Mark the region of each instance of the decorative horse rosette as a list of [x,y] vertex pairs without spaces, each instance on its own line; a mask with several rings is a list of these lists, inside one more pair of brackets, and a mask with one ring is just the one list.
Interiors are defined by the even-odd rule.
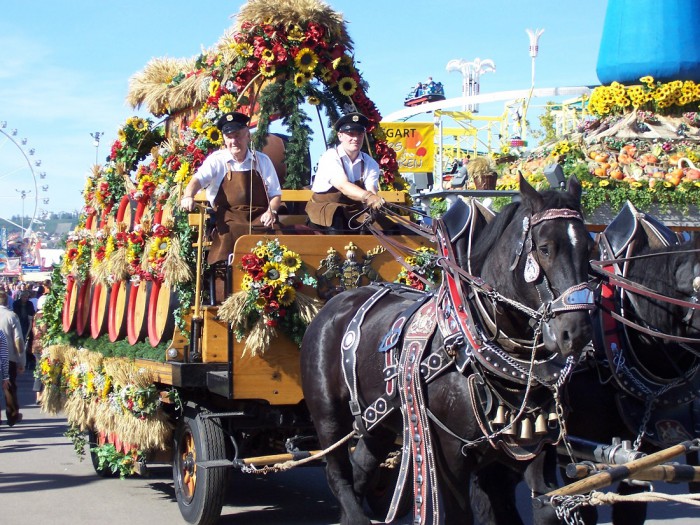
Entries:
[[219,318],[231,324],[238,341],[246,338],[244,354],[256,355],[258,349],[264,353],[269,347],[273,338],[277,337],[277,328],[281,329],[292,341],[299,345],[307,326],[320,310],[320,301],[305,294],[301,290],[304,285],[316,286],[316,279],[308,274],[299,254],[290,250],[277,239],[258,242],[251,252],[241,257],[241,264],[244,274],[241,284],[241,290],[228,297],[220,307],[218,313]]

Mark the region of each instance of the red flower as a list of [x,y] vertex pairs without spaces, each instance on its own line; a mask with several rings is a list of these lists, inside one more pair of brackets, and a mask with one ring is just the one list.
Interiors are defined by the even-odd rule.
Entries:
[[244,255],[241,259],[241,264],[244,270],[248,271],[253,270],[260,270],[263,262],[257,255],[251,253]]
[[273,286],[269,285],[264,285],[260,290],[260,295],[266,299],[268,301],[270,301],[275,295],[275,290]]
[[277,326],[278,323],[276,319],[273,319],[269,318],[265,320],[265,324],[268,326],[273,327]]
[[279,306],[280,306],[278,302],[274,300],[270,300],[266,306],[265,308],[265,312],[268,313],[274,312],[278,310],[279,310]]
[[77,257],[78,253],[78,250],[75,248],[70,248],[66,253],[67,256],[69,260],[73,260]]

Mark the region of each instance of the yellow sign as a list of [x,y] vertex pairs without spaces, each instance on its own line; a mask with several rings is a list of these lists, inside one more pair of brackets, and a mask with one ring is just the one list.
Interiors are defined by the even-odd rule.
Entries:
[[400,172],[432,172],[434,159],[434,123],[411,123],[381,122],[380,124],[386,135],[387,142],[396,152]]

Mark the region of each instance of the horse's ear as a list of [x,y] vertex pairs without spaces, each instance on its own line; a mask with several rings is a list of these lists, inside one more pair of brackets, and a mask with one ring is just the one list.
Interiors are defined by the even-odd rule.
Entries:
[[544,202],[542,197],[527,181],[520,171],[518,171],[520,193],[525,202],[529,203],[531,209],[535,211],[541,210],[544,206]]
[[580,203],[582,194],[582,188],[580,183],[575,175],[573,175],[568,179],[567,192],[571,195]]

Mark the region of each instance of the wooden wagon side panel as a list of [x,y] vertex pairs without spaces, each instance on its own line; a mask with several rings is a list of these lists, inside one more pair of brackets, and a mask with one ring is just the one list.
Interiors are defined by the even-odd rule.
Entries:
[[[282,333],[264,353],[259,352],[254,357],[245,353],[245,341],[234,341],[233,364],[233,393],[235,399],[264,399],[273,404],[295,404],[303,399],[300,383],[299,358],[299,348]],[[378,240],[370,235],[343,235],[339,236],[317,235],[299,235],[297,236],[276,236],[279,242],[300,255],[312,276],[331,247],[338,251],[343,258],[350,241],[359,248],[359,256],[377,248]],[[386,281],[394,281],[402,267],[389,252],[384,252],[373,258],[372,267]],[[242,256],[250,252],[259,240],[265,240],[263,236],[243,236],[237,242],[234,249],[234,260],[239,261]],[[407,236],[397,238],[398,241],[414,249],[424,245],[426,240],[418,237]],[[233,274],[233,292],[239,291],[243,275],[242,269],[235,266]],[[316,296],[313,288],[305,287],[304,293]],[[208,346],[210,341],[205,339]]]

